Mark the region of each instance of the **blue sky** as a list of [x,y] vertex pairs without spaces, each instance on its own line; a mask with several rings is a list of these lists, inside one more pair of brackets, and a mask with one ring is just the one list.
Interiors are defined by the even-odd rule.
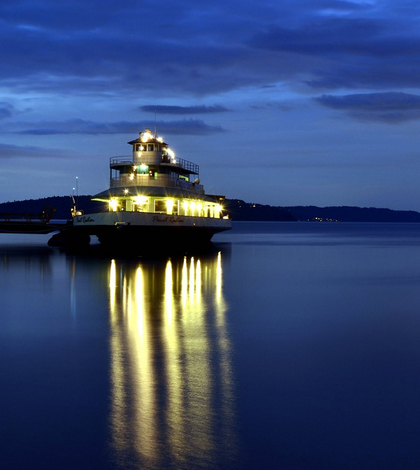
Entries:
[[166,1],[68,0],[2,1],[0,5],[0,202],[71,194],[77,177],[79,194],[93,194],[108,188],[109,156],[130,154],[128,142],[147,126],[156,129],[177,155],[200,165],[200,177],[208,192],[270,205],[349,205],[420,210],[420,3],[416,0],[353,1],[327,0],[226,1],[198,2],[194,0]]

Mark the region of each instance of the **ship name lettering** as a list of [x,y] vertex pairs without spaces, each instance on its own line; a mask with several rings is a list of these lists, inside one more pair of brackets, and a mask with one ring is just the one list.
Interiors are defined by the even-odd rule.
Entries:
[[152,220],[153,222],[164,223],[168,223],[168,222],[173,224],[178,223],[183,223],[184,221],[182,218],[178,217],[173,217],[165,216],[167,217],[154,216]]
[[78,217],[77,220],[80,224],[80,222],[85,223],[94,222],[94,219],[89,216],[84,216],[82,217]]

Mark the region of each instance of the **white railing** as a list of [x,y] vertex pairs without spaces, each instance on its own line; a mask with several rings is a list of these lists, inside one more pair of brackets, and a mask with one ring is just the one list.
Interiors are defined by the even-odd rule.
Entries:
[[128,156],[116,156],[110,158],[110,166],[117,165],[125,164],[130,165],[138,165],[142,163],[147,165],[160,164],[164,164],[181,168],[198,175],[199,173],[199,165],[195,164],[191,162],[180,158],[176,158],[175,162],[171,161],[168,156],[159,156],[155,155],[149,156],[144,154],[138,158],[133,157],[132,155]]
[[202,195],[204,191],[203,185],[194,183],[171,177],[170,175],[158,174],[156,179],[147,175],[124,175],[117,177],[111,178],[110,184],[111,188],[118,187],[133,187],[137,186],[150,187],[173,187],[180,188],[195,192]]

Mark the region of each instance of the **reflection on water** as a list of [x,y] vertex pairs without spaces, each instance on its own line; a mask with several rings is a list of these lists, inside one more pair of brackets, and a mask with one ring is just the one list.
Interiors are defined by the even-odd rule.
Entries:
[[230,345],[225,322],[226,307],[222,285],[222,260],[220,252],[212,259],[189,257],[150,264],[129,265],[112,260],[109,265],[109,302],[111,322],[111,379],[112,383],[111,428],[117,463],[125,468],[130,465],[146,468],[189,468],[198,464],[216,468],[222,461],[224,465],[235,459],[236,450]]
[[42,279],[50,279],[52,275],[52,271],[50,255],[51,252],[46,247],[19,247],[9,246],[5,248],[0,245],[0,268],[3,273],[8,273],[10,269],[14,270],[21,269],[21,272],[28,273],[33,273],[37,275]]
[[420,394],[420,224],[320,224],[245,223],[222,236],[222,256],[215,253],[156,259],[117,257],[94,248],[86,253],[65,252],[40,246],[0,241],[0,400],[1,468],[27,470],[86,469],[92,470],[187,469],[380,469],[419,470]]

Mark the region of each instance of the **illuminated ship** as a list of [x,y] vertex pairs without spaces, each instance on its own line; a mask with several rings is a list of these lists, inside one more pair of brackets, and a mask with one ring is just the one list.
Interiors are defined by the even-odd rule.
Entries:
[[231,222],[227,216],[223,214],[222,206],[223,196],[214,196],[206,195],[199,179],[199,166],[193,163],[176,157],[174,153],[164,141],[148,128],[136,139],[128,142],[132,147],[132,155],[128,156],[114,157],[110,159],[110,188],[96,195],[91,199],[106,203],[103,211],[90,213],[73,210],[73,228],[80,233],[97,236],[100,242],[107,245],[128,242],[132,248],[160,244],[183,245],[188,246],[210,241],[213,235],[219,232],[231,229]]

